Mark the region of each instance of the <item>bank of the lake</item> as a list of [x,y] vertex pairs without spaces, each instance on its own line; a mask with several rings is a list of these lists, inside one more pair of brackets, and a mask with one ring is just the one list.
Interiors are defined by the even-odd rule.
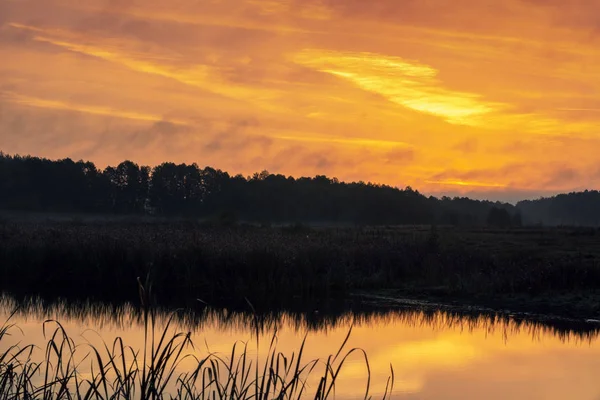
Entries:
[[423,226],[374,228],[364,227],[342,228],[311,228],[301,225],[274,227],[243,225],[226,226],[190,221],[53,221],[5,222],[0,225],[0,290],[19,295],[31,294],[58,297],[115,301],[136,300],[138,278],[153,283],[153,293],[159,303],[201,299],[212,304],[226,301],[246,305],[246,299],[260,309],[300,302],[319,303],[322,299],[362,292],[449,302],[537,311],[573,317],[594,318],[600,314],[600,231],[593,229],[563,228],[526,228],[507,230]]

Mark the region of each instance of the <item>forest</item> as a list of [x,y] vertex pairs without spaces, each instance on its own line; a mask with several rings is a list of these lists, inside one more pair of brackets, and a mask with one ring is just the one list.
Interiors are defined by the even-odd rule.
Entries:
[[54,160],[30,156],[10,155],[0,152],[0,210],[60,213],[83,213],[125,215],[149,215],[187,217],[217,220],[224,223],[248,222],[265,223],[349,224],[372,225],[431,224],[462,226],[476,226],[517,227],[523,225],[546,225],[599,226],[600,222],[600,193],[596,191],[563,194],[553,197],[519,202],[515,205],[497,202],[475,200],[463,197],[429,197],[410,187],[402,188],[363,182],[342,182],[335,178],[321,176],[296,178],[262,171],[251,176],[233,175],[211,167],[202,168],[195,164],[176,164],[169,161],[153,167],[144,166],[128,161],[101,169],[90,161]]

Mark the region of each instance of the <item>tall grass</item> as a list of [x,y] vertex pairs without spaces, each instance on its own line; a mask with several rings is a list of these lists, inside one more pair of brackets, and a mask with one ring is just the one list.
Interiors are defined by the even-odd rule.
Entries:
[[162,282],[155,292],[161,304],[178,305],[189,299],[201,298],[213,304],[236,301],[244,307],[243,298],[249,298],[260,311],[297,302],[313,302],[362,290],[398,289],[406,293],[472,298],[519,296],[544,296],[551,298],[565,293],[581,295],[584,300],[570,299],[559,308],[578,302],[590,316],[600,311],[599,302],[585,300],[587,294],[600,291],[600,248],[595,231],[576,235],[564,229],[470,230],[422,227],[378,229],[359,228],[287,229],[272,227],[236,226],[218,227],[178,221],[173,223],[139,223],[133,222],[12,224],[0,225],[0,289],[15,294],[30,294],[111,301],[135,301],[135,278],[149,274],[155,282]]
[[[356,353],[363,357],[367,372],[363,398],[370,398],[370,369],[366,353],[359,348],[346,349],[351,329],[337,352],[324,359],[304,360],[306,335],[297,352],[285,354],[277,350],[277,331],[273,332],[266,355],[260,357],[259,324],[255,324],[256,352],[254,356],[246,343],[239,342],[233,346],[229,355],[209,353],[202,357],[198,356],[190,332],[173,332],[171,326],[174,315],[170,317],[162,329],[157,329],[155,311],[151,303],[151,287],[140,284],[140,295],[144,311],[144,342],[141,349],[125,344],[122,338],[117,338],[111,343],[96,347],[92,345],[77,345],[58,321],[48,320],[41,326],[47,343],[41,361],[35,361],[33,345],[9,345],[0,355],[0,400],[33,399],[51,400],[56,399],[139,399],[143,400],[174,399],[254,399],[258,400],[311,398],[326,399],[334,395],[337,381],[348,357]],[[0,329],[0,344],[5,343],[12,331],[19,328],[10,323],[10,319]],[[390,365],[390,374],[382,398],[389,398],[393,389],[394,373]]]

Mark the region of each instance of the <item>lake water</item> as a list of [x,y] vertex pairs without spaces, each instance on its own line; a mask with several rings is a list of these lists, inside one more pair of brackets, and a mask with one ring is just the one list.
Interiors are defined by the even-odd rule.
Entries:
[[[264,355],[276,326],[278,351],[288,354],[297,351],[306,334],[305,359],[324,358],[337,351],[352,325],[352,332],[346,348],[358,347],[366,351],[371,369],[371,394],[376,398],[382,394],[392,365],[395,373],[393,398],[400,399],[600,399],[600,344],[595,326],[589,325],[572,326],[564,323],[543,323],[487,316],[468,316],[431,310],[425,311],[405,308],[361,313],[341,313],[331,317],[312,312],[308,316],[281,313],[265,318],[261,323],[259,355]],[[101,340],[110,343],[117,337],[122,337],[127,345],[140,348],[143,342],[143,326],[140,315],[131,306],[111,307],[102,306],[72,308],[63,304],[47,307],[33,304],[20,310],[11,321],[20,328],[0,342],[0,353],[13,343],[36,344],[43,350],[45,342],[41,323],[50,318],[59,320],[69,335],[78,343],[100,344]],[[228,357],[235,341],[248,341],[251,353],[255,354],[255,339],[250,316],[242,313],[206,310],[201,314],[184,314],[175,319],[175,330],[192,331],[192,338],[196,346],[193,351],[201,357],[208,350]],[[336,399],[362,398],[366,381],[366,366],[356,352],[343,367],[343,375],[336,388]],[[5,300],[0,311],[0,324],[6,320],[15,303]],[[158,327],[162,326],[166,318],[162,313],[158,318]],[[190,367],[183,363],[180,370]]]

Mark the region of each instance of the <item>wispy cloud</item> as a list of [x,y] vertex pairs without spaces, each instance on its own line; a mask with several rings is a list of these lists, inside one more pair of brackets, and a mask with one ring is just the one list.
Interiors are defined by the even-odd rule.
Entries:
[[482,182],[470,181],[447,179],[443,180],[426,180],[425,183],[432,184],[469,187],[497,188],[504,188],[508,187],[508,184],[498,183]]
[[300,134],[296,135],[284,135],[276,134],[271,137],[288,141],[306,142],[311,143],[336,144],[350,146],[354,146],[370,148],[390,149],[402,147],[403,148],[411,148],[415,146],[406,142],[363,138],[354,138],[318,137],[313,137]]
[[358,53],[308,49],[291,56],[294,62],[349,81],[367,91],[379,94],[391,102],[406,108],[438,117],[451,124],[471,126],[494,130],[508,130],[513,129],[542,134],[555,133],[566,128],[573,132],[587,132],[595,123],[559,120],[551,116],[533,112],[527,113],[520,112],[517,105],[487,99],[481,94],[451,89],[439,79],[439,70],[417,61],[365,52]]
[[449,0],[421,1],[226,0],[212,1],[178,0],[176,5],[158,0],[132,1],[78,0],[0,1],[0,134],[2,150],[91,158],[101,164],[131,155],[146,163],[169,160],[196,161],[236,172],[248,173],[266,168],[294,175],[326,174],[349,180],[370,180],[437,193],[534,193],[597,185],[597,158],[600,99],[600,73],[592,67],[600,62],[598,27],[593,18],[600,10],[596,3],[582,0],[567,3],[515,0],[477,0],[458,2]]
[[413,110],[439,116],[451,123],[467,125],[476,125],[481,124],[481,117],[507,107],[503,104],[486,101],[476,94],[451,90],[444,87],[437,78],[438,71],[430,66],[397,57],[387,57],[379,54],[369,53],[355,53],[315,50],[305,50],[293,56],[293,60],[298,63],[351,81],[364,89],[381,95],[395,103]]
[[93,114],[98,115],[135,120],[156,122],[163,121],[167,121],[174,124],[184,125],[188,124],[182,120],[165,118],[164,116],[141,113],[134,111],[120,110],[105,106],[89,105],[78,103],[71,103],[63,101],[51,99],[45,99],[32,97],[16,94],[7,93],[3,94],[0,93],[0,97],[6,101],[25,106],[67,111]]
[[265,88],[251,88],[226,82],[220,75],[220,71],[206,64],[196,64],[186,67],[175,64],[167,64],[165,59],[153,54],[129,49],[135,47],[137,43],[128,43],[122,40],[118,43],[112,43],[107,39],[85,37],[79,38],[80,42],[75,41],[76,35],[67,31],[52,29],[43,29],[20,24],[10,24],[14,28],[28,30],[36,33],[34,40],[63,48],[70,51],[98,58],[110,62],[118,64],[138,72],[155,75],[174,80],[182,84],[205,90],[210,92],[240,100],[250,101],[264,108],[275,108],[268,100],[276,95],[273,91]]

